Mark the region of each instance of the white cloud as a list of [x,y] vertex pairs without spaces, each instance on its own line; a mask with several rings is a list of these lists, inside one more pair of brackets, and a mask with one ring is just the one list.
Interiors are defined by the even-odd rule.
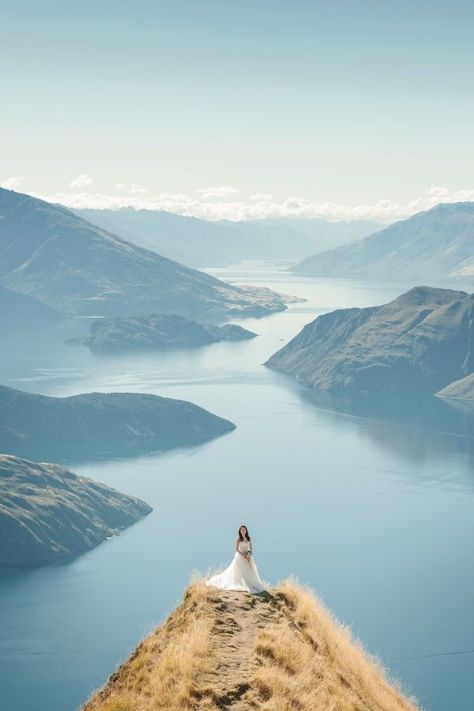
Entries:
[[125,184],[121,183],[117,183],[115,186],[115,191],[125,193],[132,195],[140,194],[144,194],[148,192],[146,188],[141,185],[137,183],[134,183],[130,185]]
[[220,187],[212,187],[196,190],[195,192],[200,195],[205,200],[209,199],[230,197],[231,196],[239,193],[239,190],[233,187],[229,186],[222,186]]
[[82,174],[70,182],[70,188],[75,189],[80,189],[88,186],[93,183],[93,178],[92,178],[86,174]]
[[453,190],[438,186],[432,186],[420,197],[404,204],[389,200],[381,200],[374,203],[351,205],[332,202],[319,202],[302,197],[289,197],[282,200],[272,199],[259,200],[251,199],[247,200],[211,199],[201,194],[197,197],[176,193],[162,193],[157,195],[143,194],[107,194],[80,192],[57,193],[53,195],[35,195],[51,202],[56,202],[74,208],[117,209],[124,207],[132,207],[136,209],[160,210],[182,215],[196,217],[213,221],[224,219],[235,221],[273,217],[291,217],[305,219],[319,217],[334,221],[343,220],[369,219],[384,222],[390,222],[407,217],[417,212],[428,209],[441,202],[449,203],[464,201],[474,201],[474,189]]
[[18,190],[20,187],[23,180],[23,176],[10,176],[0,184],[0,187],[11,190]]
[[253,201],[264,202],[270,202],[274,200],[274,196],[271,194],[264,193],[258,194],[253,194],[249,196],[249,199]]

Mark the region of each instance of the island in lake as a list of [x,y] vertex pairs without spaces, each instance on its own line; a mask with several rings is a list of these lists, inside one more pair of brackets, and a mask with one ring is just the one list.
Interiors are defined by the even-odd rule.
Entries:
[[80,339],[69,340],[70,343],[87,345],[93,352],[114,353],[133,350],[160,349],[178,347],[196,347],[224,341],[234,341],[247,340],[256,337],[255,333],[235,324],[228,324],[220,326],[199,323],[177,315],[159,314],[152,314],[147,316],[123,318],[109,318],[95,319],[90,322],[90,334]]
[[150,513],[153,509],[140,499],[123,494],[108,486],[75,474],[64,467],[55,464],[34,462],[14,456],[0,454],[0,566],[29,566],[46,564],[63,557],[83,552],[96,546]]

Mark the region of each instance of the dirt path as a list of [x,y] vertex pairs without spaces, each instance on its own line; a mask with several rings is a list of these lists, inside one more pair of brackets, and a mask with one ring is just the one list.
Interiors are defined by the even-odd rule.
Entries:
[[265,626],[269,620],[275,620],[281,613],[272,594],[266,593],[255,595],[243,592],[216,590],[215,604],[216,608],[216,621],[213,633],[213,645],[219,662],[214,672],[202,676],[199,680],[200,687],[209,690],[204,695],[210,697],[219,709],[235,711],[248,711],[253,707],[248,704],[245,698],[246,693],[250,687],[250,681],[256,662],[253,652],[257,630]]

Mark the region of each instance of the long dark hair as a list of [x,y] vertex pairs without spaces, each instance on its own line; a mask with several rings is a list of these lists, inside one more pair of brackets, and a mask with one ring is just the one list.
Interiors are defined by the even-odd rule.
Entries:
[[239,527],[238,532],[238,536],[241,541],[243,541],[244,540],[241,534],[240,530],[242,527],[245,528],[245,535],[248,541],[250,542],[251,539],[248,530],[247,526],[245,524],[241,524]]

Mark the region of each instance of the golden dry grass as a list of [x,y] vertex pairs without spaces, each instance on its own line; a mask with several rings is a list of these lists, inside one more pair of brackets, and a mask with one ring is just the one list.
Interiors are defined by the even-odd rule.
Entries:
[[162,626],[158,628],[141,643],[126,662],[112,675],[104,688],[95,694],[84,707],[84,711],[144,711],[150,709],[158,711],[180,711],[194,708],[194,697],[198,676],[213,664],[211,649],[211,635],[214,622],[212,615],[213,609],[209,601],[210,591],[203,583],[197,583],[186,591],[183,601]]
[[243,593],[214,590],[201,581],[191,585],[186,592],[183,601],[162,625],[142,642],[128,660],[110,678],[104,688],[96,693],[84,707],[84,711],[174,711],[192,709],[199,711],[243,711],[253,709],[265,711],[415,711],[417,705],[404,696],[375,658],[371,657],[332,616],[311,590],[300,586],[293,581],[285,581],[271,592],[256,596]]
[[415,702],[407,699],[397,687],[395,682],[389,682],[387,673],[376,659],[363,650],[361,644],[353,639],[349,630],[338,623],[312,591],[286,580],[275,591],[281,614],[256,635],[255,654],[259,662],[251,683],[259,703],[258,708],[267,711],[286,711],[293,709],[300,711],[412,711],[417,708]]

